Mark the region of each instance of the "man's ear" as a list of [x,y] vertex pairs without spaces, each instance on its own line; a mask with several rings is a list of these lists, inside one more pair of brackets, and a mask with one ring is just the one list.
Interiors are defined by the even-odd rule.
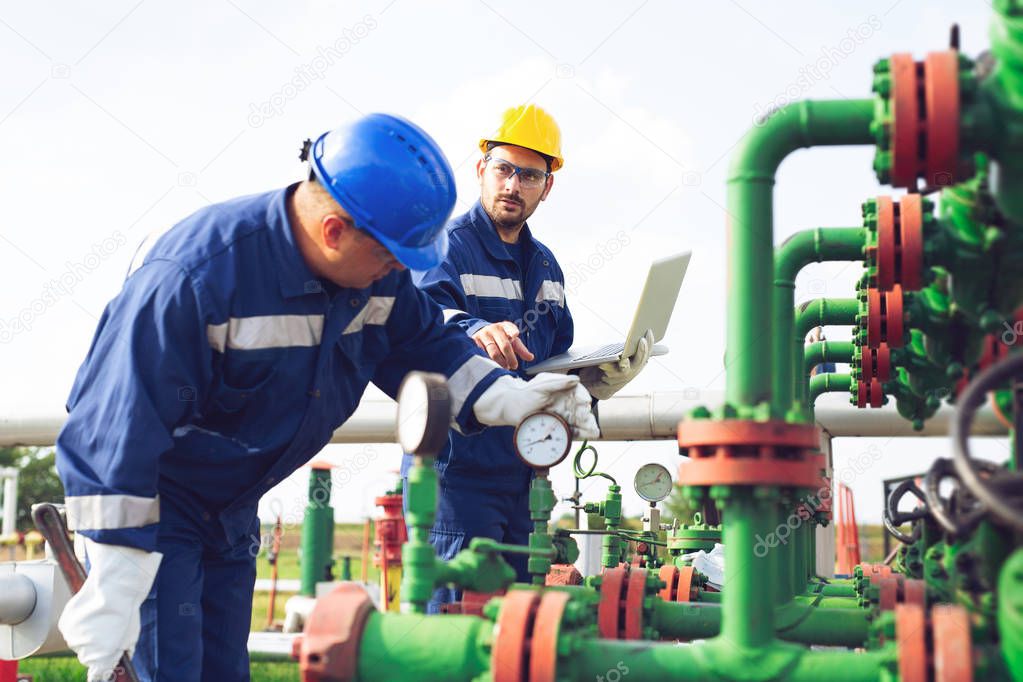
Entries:
[[546,181],[546,185],[544,190],[540,198],[541,201],[545,200],[549,194],[553,186],[554,181],[554,177],[553,173],[547,177]]
[[332,250],[338,250],[343,242],[346,238],[350,230],[354,230],[354,226],[347,220],[336,214],[331,213],[324,216],[321,221],[321,227],[323,240],[326,247]]
[[476,166],[477,180],[482,183],[482,177],[486,167],[486,163],[485,158],[481,156],[478,160]]

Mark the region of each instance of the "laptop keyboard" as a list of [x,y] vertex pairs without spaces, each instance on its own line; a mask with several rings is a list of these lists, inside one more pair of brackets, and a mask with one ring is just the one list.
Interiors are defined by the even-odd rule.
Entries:
[[573,361],[586,360],[597,357],[610,356],[621,354],[624,350],[624,343],[621,342],[608,344],[589,353],[579,356],[573,358]]

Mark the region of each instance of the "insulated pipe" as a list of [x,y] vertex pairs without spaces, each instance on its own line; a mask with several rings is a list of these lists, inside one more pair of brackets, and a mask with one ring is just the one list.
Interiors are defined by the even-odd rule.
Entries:
[[[856,298],[841,299],[819,298],[799,304],[795,309],[794,341],[791,347],[794,353],[792,367],[799,368],[803,366],[803,358],[805,339],[811,330],[818,326],[835,325],[855,325],[860,303]],[[800,404],[808,407],[812,406],[806,393],[807,387],[807,376],[801,373],[795,384],[795,400]]]
[[726,403],[736,409],[741,416],[747,416],[759,406],[771,404],[772,374],[777,368],[753,350],[776,332],[772,325],[770,285],[774,277],[773,248],[773,188],[776,169],[790,153],[804,147],[860,144],[873,145],[875,141],[870,129],[874,113],[874,99],[806,101],[794,102],[770,114],[762,123],[751,128],[739,143],[731,161],[728,177],[727,230],[730,247],[728,263],[727,300]]
[[[792,344],[793,340],[795,281],[800,270],[807,265],[817,262],[859,260],[863,258],[863,250],[866,239],[866,229],[861,227],[837,228],[816,228],[795,233],[775,249],[774,263],[773,311],[776,324],[771,338],[773,362],[773,396],[776,408],[783,413],[791,409],[795,393],[794,380],[798,382],[800,367],[793,368]],[[803,342],[805,336],[796,341]],[[796,376],[793,380],[793,372],[795,368]]]
[[850,392],[852,384],[852,376],[848,374],[825,373],[814,376],[810,379],[809,392],[809,400],[808,404],[811,408],[819,396],[827,392]]
[[37,596],[36,589],[31,579],[22,574],[14,573],[0,575],[0,625],[16,625],[24,621],[31,616],[36,606]]

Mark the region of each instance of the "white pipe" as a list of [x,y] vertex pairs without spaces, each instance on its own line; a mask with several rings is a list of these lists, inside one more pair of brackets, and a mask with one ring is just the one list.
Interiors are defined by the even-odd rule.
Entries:
[[[617,396],[599,404],[598,411],[603,440],[671,440],[676,438],[677,423],[693,408],[704,406],[714,409],[723,402],[724,391],[687,389],[682,391],[658,391],[651,394]],[[893,404],[877,409],[858,409],[850,405],[845,395],[828,395],[817,399],[816,418],[819,425],[833,437],[883,437],[946,436],[954,408],[946,404],[928,421],[921,432],[913,431],[912,426],[897,413]],[[396,406],[393,401],[374,399],[363,401],[349,420],[334,433],[331,443],[393,443]],[[30,446],[51,446],[65,420],[65,416],[45,415],[9,416],[0,417],[0,447],[23,445]],[[1004,436],[1008,432],[998,421],[988,406],[977,413],[972,434],[980,436]]]
[[4,477],[3,494],[3,513],[2,532],[4,536],[9,537],[17,532],[16,523],[18,479],[19,471],[15,468],[5,468],[0,473]]

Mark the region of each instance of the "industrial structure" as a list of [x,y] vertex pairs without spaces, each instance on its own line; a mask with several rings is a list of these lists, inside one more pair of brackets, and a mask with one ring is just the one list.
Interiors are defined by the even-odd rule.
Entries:
[[[876,62],[870,98],[792,102],[752,126],[733,153],[728,179],[727,384],[723,400],[671,416],[681,464],[674,474],[657,465],[636,466],[635,493],[649,503],[641,531],[623,525],[622,498],[633,493],[603,473],[588,444],[571,443],[570,426],[545,412],[529,416],[516,432],[541,436],[516,443],[519,455],[535,469],[529,497],[533,531],[525,547],[478,538],[450,561],[440,560],[428,540],[436,511],[436,473],[431,461],[448,429],[451,411],[442,378],[410,374],[398,406],[399,441],[417,457],[402,501],[398,490],[382,493],[377,555],[382,584],[377,604],[358,583],[344,581],[314,601],[292,650],[305,682],[352,680],[475,680],[552,682],[565,680],[921,681],[1023,680],[1023,352],[1023,32],[1023,1],[995,0],[989,51],[975,58],[960,53],[954,28],[950,47],[916,58],[902,52]],[[850,504],[850,495],[833,491],[830,442],[814,403],[824,393],[848,394],[851,411],[876,409],[893,400],[900,418],[919,433],[946,424],[954,456],[891,486],[883,517],[896,546],[886,563],[852,565],[847,529],[839,539],[837,575],[834,550],[818,551],[834,527],[832,498]],[[862,225],[808,228],[776,246],[772,216],[774,173],[787,155],[803,147],[873,145],[878,182],[907,193],[849,198],[862,204]],[[53,647],[53,612],[68,595],[50,570],[11,567],[1,574],[0,621],[10,640],[0,651],[13,659]],[[329,471],[312,469],[301,591],[308,599],[330,575],[332,519]],[[576,501],[581,511],[602,520],[599,528],[555,528],[550,521],[556,500],[546,472],[574,453],[576,477],[607,477],[603,499]],[[802,267],[821,261],[862,261],[862,277],[848,296],[794,304],[795,279]],[[658,438],[660,425],[625,397],[600,415],[604,437]],[[1004,432],[1011,446],[1007,461],[991,464],[971,458],[969,438],[978,419],[985,433]],[[679,485],[695,513],[673,524],[662,523],[657,504]],[[441,615],[425,615],[428,598],[442,584],[460,587],[464,598]],[[599,572],[575,570],[581,543],[599,537]],[[852,341],[803,341],[822,325],[853,328]],[[506,553],[528,554],[531,584],[516,583]],[[849,365],[849,373],[810,373],[821,362]],[[770,354],[746,352],[766,341]]]

